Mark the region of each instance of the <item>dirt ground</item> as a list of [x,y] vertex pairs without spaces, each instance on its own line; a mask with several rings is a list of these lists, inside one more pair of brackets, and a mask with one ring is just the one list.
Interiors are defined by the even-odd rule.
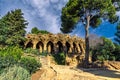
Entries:
[[47,65],[43,66],[41,69],[32,75],[32,80],[120,80],[120,62],[105,62],[105,66],[107,66],[107,68],[91,68],[87,69],[83,68],[77,68],[70,66],[54,65],[55,64]]

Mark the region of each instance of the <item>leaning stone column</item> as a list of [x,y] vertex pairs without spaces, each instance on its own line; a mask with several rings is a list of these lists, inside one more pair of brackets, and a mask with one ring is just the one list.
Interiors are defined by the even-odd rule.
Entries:
[[72,53],[73,52],[72,48],[73,50],[73,45],[71,43],[70,46],[68,53]]
[[84,44],[82,43],[80,44],[82,52],[83,53],[85,53]]
[[76,45],[77,49],[77,53],[80,53],[81,51],[79,45],[78,44]]

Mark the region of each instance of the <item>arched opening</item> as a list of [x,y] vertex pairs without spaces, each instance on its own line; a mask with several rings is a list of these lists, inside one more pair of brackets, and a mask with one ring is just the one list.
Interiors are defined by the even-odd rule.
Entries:
[[58,51],[58,53],[63,52],[63,45],[59,40],[57,43]]
[[70,44],[67,42],[66,43],[66,52],[68,53],[70,48]]
[[53,53],[54,51],[54,46],[52,42],[50,40],[47,44],[47,52],[49,53]]
[[27,43],[26,48],[33,48],[33,43],[32,42],[28,42],[28,45]]
[[43,48],[44,46],[42,42],[41,41],[37,43],[36,48],[39,49],[39,50],[41,54],[43,52]]
[[73,41],[73,53],[76,53],[77,52],[77,48],[75,43]]

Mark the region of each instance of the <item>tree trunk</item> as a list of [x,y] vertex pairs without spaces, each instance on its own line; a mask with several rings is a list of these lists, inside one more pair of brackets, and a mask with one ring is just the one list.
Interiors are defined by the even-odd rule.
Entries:
[[87,16],[87,22],[85,28],[85,43],[86,47],[85,52],[85,60],[84,67],[88,67],[89,61],[89,28],[90,22],[89,24],[90,20],[90,16]]

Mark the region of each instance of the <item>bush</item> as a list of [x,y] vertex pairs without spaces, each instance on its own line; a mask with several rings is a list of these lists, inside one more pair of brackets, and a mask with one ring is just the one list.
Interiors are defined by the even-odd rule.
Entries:
[[13,47],[7,47],[0,50],[0,70],[5,68],[8,67],[12,66],[13,65],[18,63],[18,60],[20,60],[22,53],[23,55],[22,49],[16,46],[15,47],[11,46]]
[[28,57],[22,57],[20,61],[20,66],[24,68],[30,72],[30,74],[34,73],[40,66],[41,68],[41,64],[34,59],[36,58]]
[[56,64],[65,65],[65,54],[63,53],[59,53],[57,54],[53,54],[54,60],[58,63]]
[[115,50],[111,53],[115,55],[115,57],[116,61],[120,61],[120,45],[116,44],[115,45]]
[[35,54],[36,55],[40,55],[40,53],[38,49],[26,48],[24,51],[24,53]]
[[15,67],[10,67],[6,70],[4,70],[4,71],[0,76],[0,80],[30,80],[30,75],[28,71],[23,68],[19,66],[13,66]]
[[115,56],[112,52],[115,50],[115,46],[112,41],[108,39],[103,37],[102,40],[103,38],[103,44],[99,44],[99,45],[95,47],[98,47],[91,50],[92,52],[92,61],[101,60],[99,61],[111,60],[115,60]]
[[39,54],[42,56],[47,56],[48,52],[47,54],[47,51],[45,51]]

